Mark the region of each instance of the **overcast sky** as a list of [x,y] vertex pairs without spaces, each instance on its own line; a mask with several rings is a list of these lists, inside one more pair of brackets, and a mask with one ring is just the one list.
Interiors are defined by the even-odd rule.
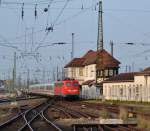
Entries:
[[[31,54],[31,50],[34,51],[39,44],[39,42],[41,46],[48,44],[58,42],[64,42],[71,43],[71,33],[75,33],[75,57],[79,57],[83,55],[90,49],[96,50],[97,32],[97,23],[98,9],[96,4],[99,0],[70,0],[67,4],[66,1],[68,0],[54,0],[49,8],[49,12],[44,12],[44,8],[47,8],[49,3],[51,0],[2,0],[0,8],[0,43],[18,47],[21,51],[17,51],[17,68],[18,74],[23,73],[29,68],[33,74],[38,75],[34,72],[38,70],[43,70],[43,68],[47,71],[51,71],[56,68],[57,64],[61,68],[70,60],[71,44],[61,45],[57,45],[44,48],[39,48],[38,52],[39,54],[38,60],[31,56],[25,57],[21,57],[21,53],[25,52],[25,31],[26,33],[26,51]],[[149,66],[150,60],[150,51],[147,49],[150,49],[150,31],[149,27],[150,19],[150,0],[106,0],[103,3],[103,7],[104,37],[104,45],[106,50],[110,53],[110,46],[109,44],[110,40],[114,40],[114,56],[122,63],[120,66],[120,72],[124,72],[126,65],[130,65],[132,71],[137,71],[142,68]],[[13,63],[13,54],[16,50],[12,48],[4,47],[0,46],[0,64],[1,62],[0,71],[0,76],[1,78],[10,76],[12,71]],[[47,25],[49,27],[54,24],[54,31],[47,34],[45,30]],[[37,5],[37,18],[35,19],[34,13],[36,3]],[[23,7],[24,16],[22,21],[21,14],[22,9]],[[123,43],[132,42],[136,45],[128,45]],[[33,30],[33,45],[32,42],[32,28]]]

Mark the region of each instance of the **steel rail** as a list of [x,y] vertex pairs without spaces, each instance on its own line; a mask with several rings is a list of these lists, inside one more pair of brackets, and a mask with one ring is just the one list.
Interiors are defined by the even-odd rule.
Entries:
[[3,128],[5,128],[9,126],[10,125],[15,122],[15,124],[17,120],[21,120],[21,119],[23,116],[24,112],[20,114],[18,114],[9,120],[5,122],[0,125],[0,130]]
[[61,105],[60,105],[62,108],[63,109],[66,111],[72,112],[72,114],[77,114],[86,118],[92,117],[96,117],[88,113],[86,113],[79,111],[71,109],[68,108]]
[[[34,131],[34,130],[31,124],[38,118],[38,116],[42,117],[46,123],[47,123],[58,131],[62,131],[56,124],[49,120],[44,116],[44,112],[46,111],[49,106],[52,106],[50,105],[54,102],[52,100],[48,105],[44,105],[47,103],[43,103],[39,105],[34,108],[30,109],[32,110],[27,111],[25,115],[24,114],[24,118],[26,122],[26,123],[23,127],[22,125],[22,129],[21,127],[18,131],[23,131],[27,128],[31,129],[30,130],[30,131]],[[40,111],[37,111],[37,114],[33,114],[35,115],[30,119],[29,119],[26,117],[27,113],[28,113],[33,110],[35,109],[38,110],[36,108],[40,108],[40,110],[38,109]]]
[[72,116],[76,116],[75,117],[77,116],[73,113],[68,112],[62,108],[56,106],[52,106],[53,108],[59,111],[62,111],[67,117],[72,118]]
[[44,113],[49,106],[47,106],[42,112],[42,116],[46,122],[53,126],[57,131],[62,131],[62,129],[61,129],[53,122],[47,119],[45,115],[44,114]]
[[26,128],[28,128],[32,131],[33,131],[33,130],[30,124],[40,113],[40,110],[37,114],[33,114],[35,115],[30,119],[28,120],[26,117],[27,113],[28,113],[36,109],[37,108],[38,108],[43,105],[43,103],[38,105],[37,106],[30,109],[25,112],[24,116],[23,116],[26,123],[17,131],[22,131]]

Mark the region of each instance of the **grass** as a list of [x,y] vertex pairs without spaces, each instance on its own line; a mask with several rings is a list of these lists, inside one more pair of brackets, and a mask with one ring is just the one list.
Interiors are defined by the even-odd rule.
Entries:
[[139,128],[144,128],[142,129],[150,130],[150,121],[145,119],[145,118],[141,116],[137,116],[137,123]]
[[110,114],[106,109],[102,109],[101,111],[100,109],[100,117],[104,119],[106,119],[110,118]]
[[95,103],[99,103],[112,104],[129,104],[142,105],[149,105],[150,107],[150,102],[144,102],[136,101],[138,102],[134,101],[127,101],[113,100],[104,100],[106,101],[98,100],[84,100],[84,102]]
[[103,103],[107,103],[110,104],[108,103],[119,104],[128,104],[141,105],[149,105],[150,107],[150,102],[146,102],[132,101],[127,101],[113,100],[108,100]]

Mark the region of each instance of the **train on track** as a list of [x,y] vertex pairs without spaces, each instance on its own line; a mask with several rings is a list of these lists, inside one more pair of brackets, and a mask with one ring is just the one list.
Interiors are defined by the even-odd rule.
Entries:
[[54,96],[52,95],[56,96],[69,97],[74,98],[72,97],[77,98],[78,98],[80,94],[80,86],[78,81],[73,79],[64,79],[66,80],[57,81],[53,83],[43,84],[38,84],[30,85],[29,87],[29,91],[27,92],[31,93],[45,95],[50,96]]

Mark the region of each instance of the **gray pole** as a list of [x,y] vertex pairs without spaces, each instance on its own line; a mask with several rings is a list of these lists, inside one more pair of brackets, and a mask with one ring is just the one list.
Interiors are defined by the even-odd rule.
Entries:
[[111,54],[113,57],[114,50],[114,46],[113,41],[110,41],[111,50]]
[[34,45],[34,28],[32,28],[32,42],[31,53]]
[[43,67],[43,83],[45,83],[45,69]]
[[26,38],[27,28],[25,28],[25,52],[27,52],[27,39]]
[[57,70],[56,68],[57,72],[57,75],[56,73],[57,79],[58,81],[59,77],[59,73],[58,75],[59,71],[58,66],[57,64]]
[[98,33],[97,46],[97,50],[103,50],[103,19],[102,12],[103,14],[102,7],[102,1],[99,1],[99,7],[98,20]]
[[27,73],[27,90],[29,91],[30,79],[30,70],[28,68]]
[[74,57],[74,33],[72,33],[72,48],[71,55],[71,59],[75,58]]
[[55,67],[53,70],[53,81],[55,81]]
[[13,92],[16,86],[16,52],[14,52],[14,61],[13,74],[13,88],[12,90]]

